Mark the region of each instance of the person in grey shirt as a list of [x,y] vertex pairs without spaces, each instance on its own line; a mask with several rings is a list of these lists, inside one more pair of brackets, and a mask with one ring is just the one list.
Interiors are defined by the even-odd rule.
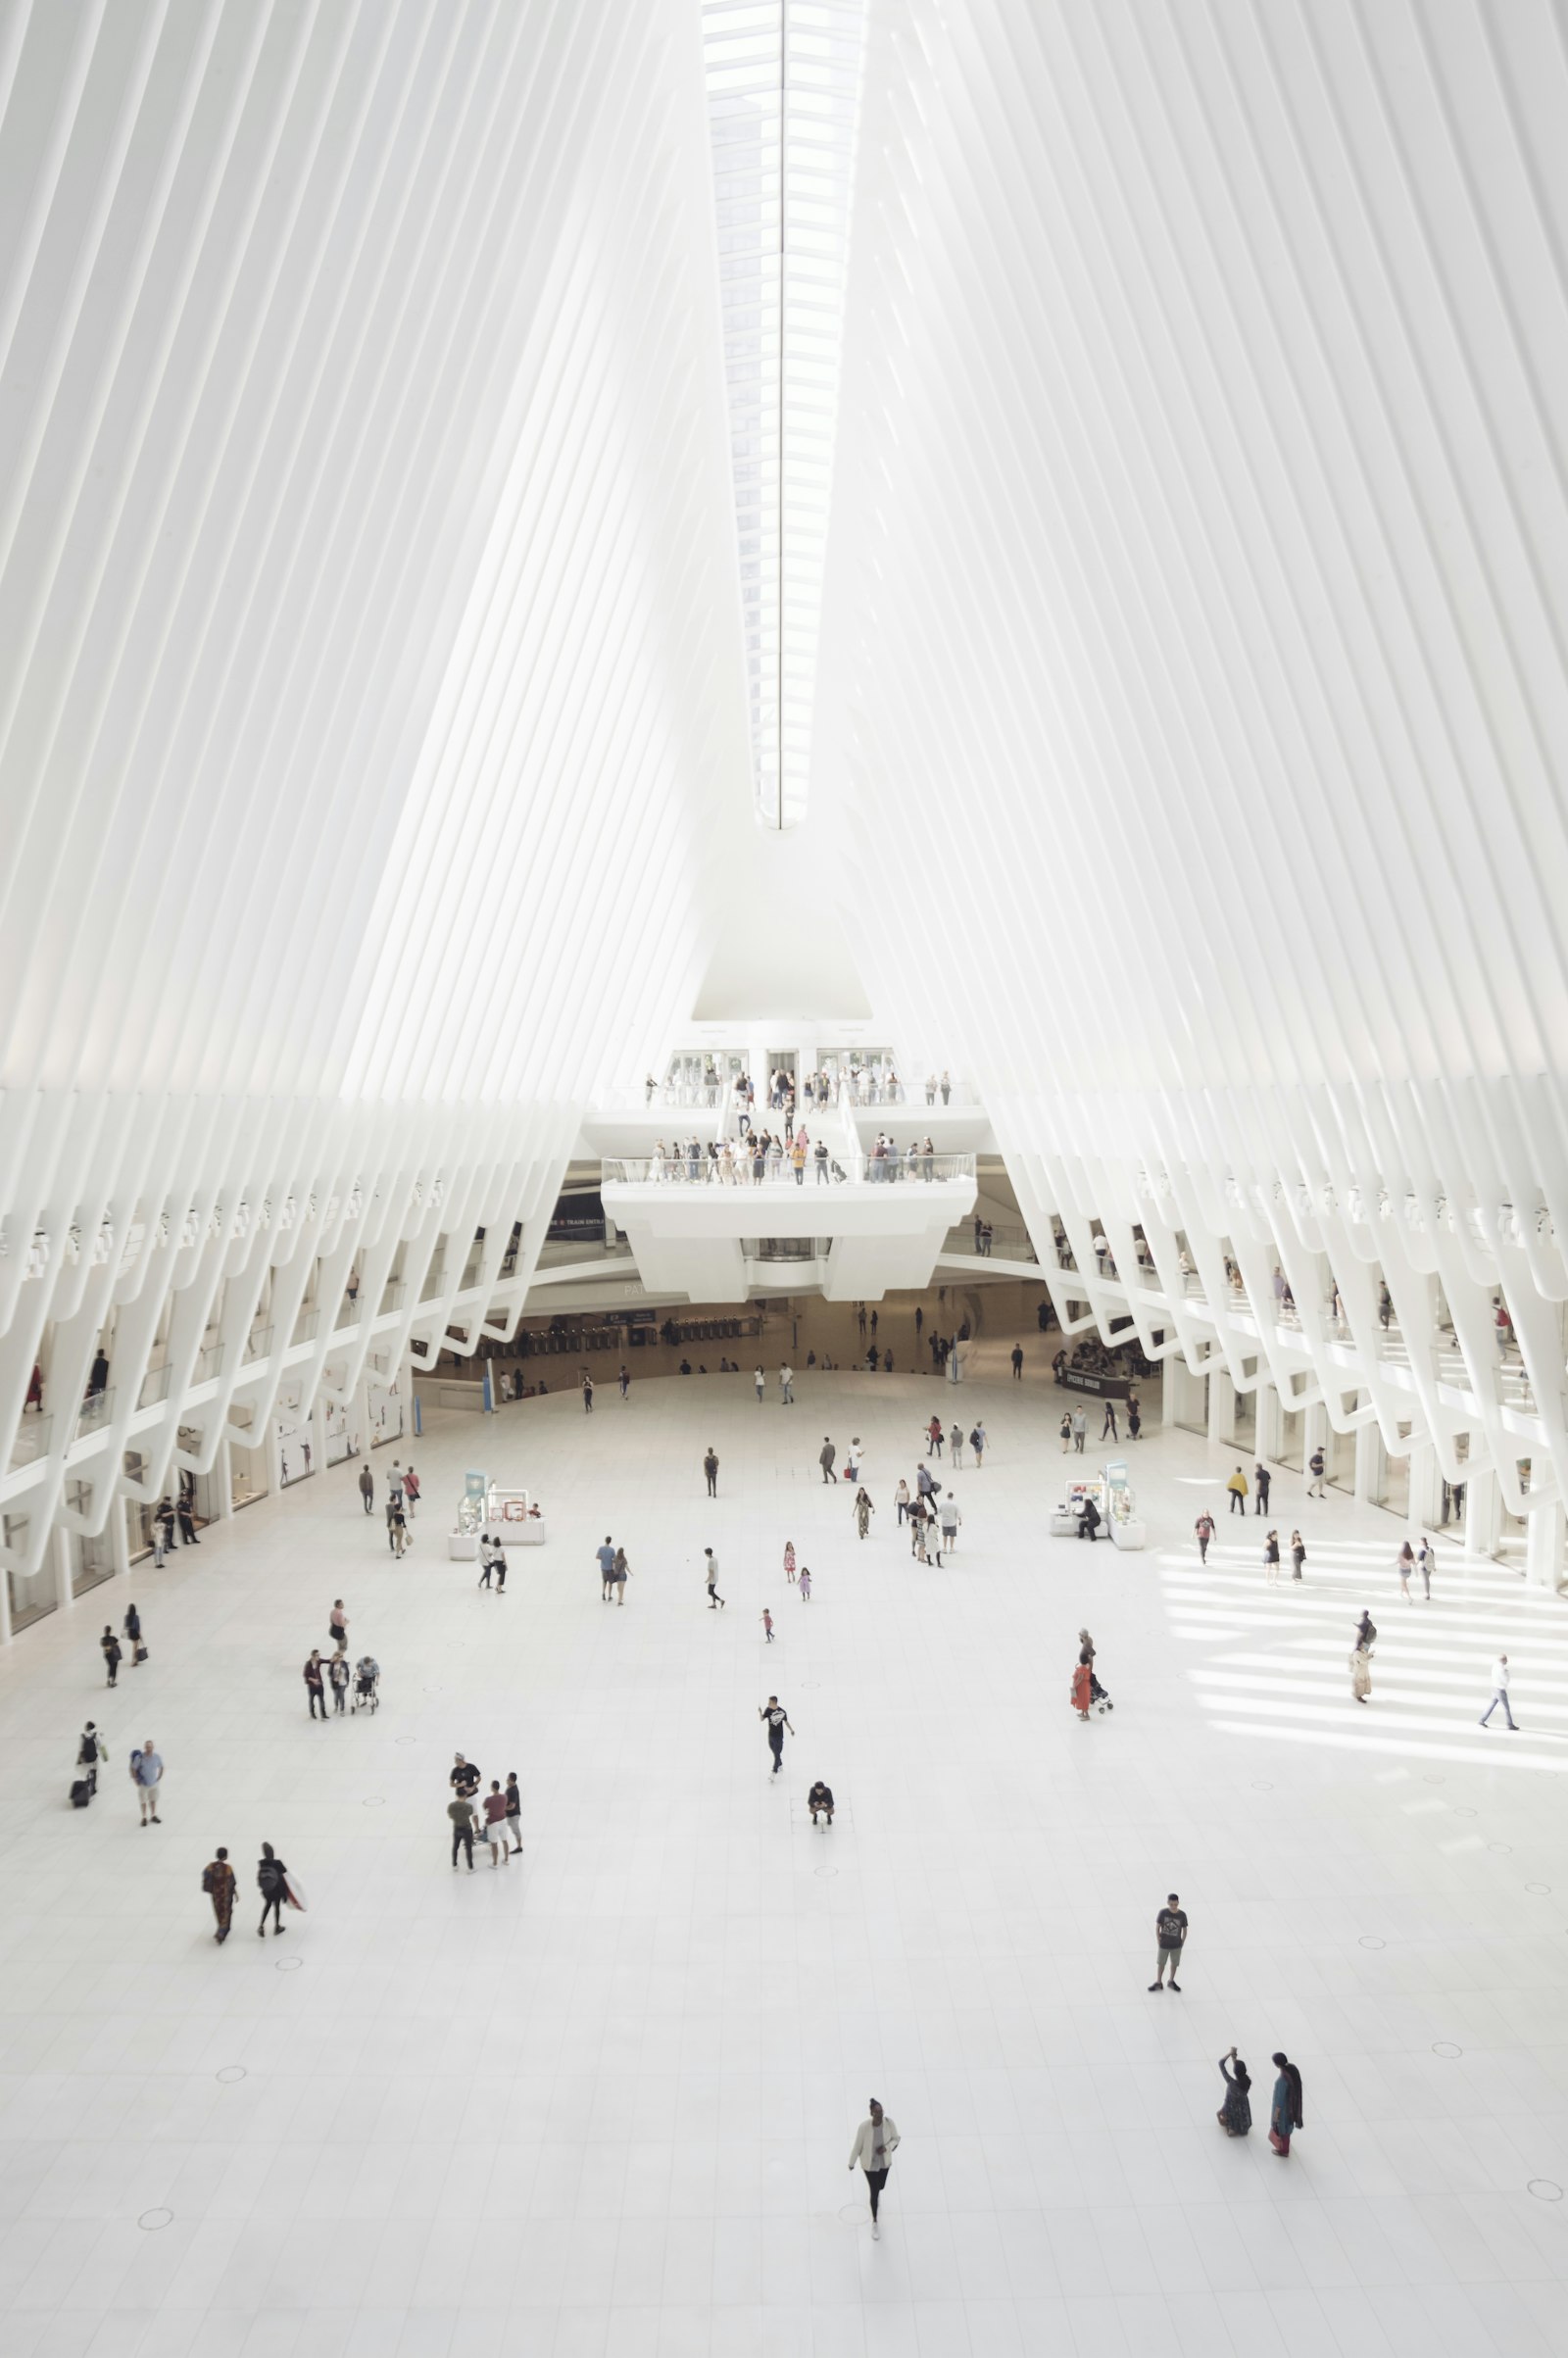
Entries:
[[836,1449],[829,1436],[825,1438],[819,1456],[819,1464],[822,1470],[822,1478],[825,1483],[831,1483],[834,1478],[833,1470],[836,1459]]
[[161,1822],[158,1805],[166,1766],[156,1750],[152,1740],[148,1738],[142,1747],[132,1752],[130,1759],[130,1774],[138,1795],[143,1827],[151,1822]]

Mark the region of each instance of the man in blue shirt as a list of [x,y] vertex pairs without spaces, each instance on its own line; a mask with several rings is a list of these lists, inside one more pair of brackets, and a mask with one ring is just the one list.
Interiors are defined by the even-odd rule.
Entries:
[[142,1825],[161,1821],[157,1804],[164,1772],[164,1763],[154,1747],[153,1740],[149,1739],[141,1748],[133,1751],[130,1757],[130,1772],[139,1799]]
[[602,1585],[602,1600],[610,1600],[613,1596],[612,1579],[615,1551],[611,1536],[607,1535],[604,1544],[595,1551],[601,1571]]

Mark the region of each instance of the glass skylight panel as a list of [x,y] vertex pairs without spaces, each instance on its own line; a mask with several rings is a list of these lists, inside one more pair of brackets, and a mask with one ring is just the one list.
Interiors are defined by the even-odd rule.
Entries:
[[754,790],[759,817],[769,828],[786,829],[804,814],[808,788],[824,552],[827,529],[863,30],[863,0],[704,0],[704,31],[745,632],[749,654]]

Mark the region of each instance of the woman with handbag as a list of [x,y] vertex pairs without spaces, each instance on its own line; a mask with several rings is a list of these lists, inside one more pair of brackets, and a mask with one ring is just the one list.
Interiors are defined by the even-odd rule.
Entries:
[[1270,2119],[1270,2145],[1277,2156],[1289,2158],[1292,2135],[1303,2126],[1301,2074],[1281,2050],[1270,2057],[1278,2073],[1273,2091]]
[[128,1605],[123,1621],[123,1632],[129,1644],[132,1666],[136,1666],[147,1658],[147,1650],[142,1642],[142,1632],[138,1610],[132,1601]]

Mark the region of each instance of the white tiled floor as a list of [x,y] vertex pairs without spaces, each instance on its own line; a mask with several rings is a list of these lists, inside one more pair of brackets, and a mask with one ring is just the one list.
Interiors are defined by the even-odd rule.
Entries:
[[[545,2353],[814,2353],[816,2358],[1012,2358],[1013,2353],[1544,2353],[1567,2348],[1568,2203],[1532,2196],[1531,2179],[1568,2187],[1568,1613],[1500,1571],[1446,1554],[1436,1602],[1404,1609],[1394,1591],[1392,1519],[1278,1478],[1275,1520],[1305,1523],[1311,1553],[1305,1591],[1264,1592],[1256,1524],[1226,1521],[1204,1573],[1186,1534],[1235,1457],[1175,1433],[1140,1445],[1140,1497],[1160,1546],[1135,1559],[1040,1537],[1058,1466],[1050,1390],[976,1383],[960,1399],[993,1436],[985,1471],[963,1475],[964,1549],[948,1571],[915,1568],[894,1525],[890,1492],[942,1390],[908,1377],[800,1376],[797,1408],[756,1407],[746,1377],[604,1389],[591,1421],[571,1394],[443,1426],[414,1448],[426,1489],[416,1552],[395,1568],[343,1469],[249,1511],[163,1573],[134,1576],[153,1659],[106,1696],[93,1645],[115,1589],[24,1635],[0,1665],[7,1908],[0,1922],[0,2348],[7,2358],[526,2358]],[[469,1462],[534,1485],[550,1512],[550,1547],[518,1557],[504,1600],[444,1557],[444,1511]],[[526,1860],[455,1878],[446,1861],[445,1774],[455,1747],[524,1782]],[[1216,2058],[1234,2038],[1261,2076],[1279,2043],[1303,2065],[1308,2124],[1289,2164],[1218,2134]],[[378,1719],[311,1726],[298,1671],[337,1593],[386,1668]],[[878,2246],[844,2157],[869,2092],[884,2097],[905,2135]],[[263,1836],[306,1878],[314,1909],[280,1941],[255,1940],[250,1886]],[[865,1546],[814,1464],[823,1430],[866,1437],[879,1518]],[[1194,1920],[1184,1996],[1148,1996],[1152,1912],[1174,1886]],[[215,1949],[198,1871],[220,1840],[235,1851],[247,1902],[228,1947]],[[141,1842],[122,1762],[149,1733],[170,1762],[165,1823]],[[1077,1627],[1090,1622],[1116,1712],[1082,1727],[1066,1704]],[[64,1806],[74,1734],[94,1714],[114,1756],[90,1813]],[[1363,1600],[1383,1627],[1371,1708],[1352,1705],[1343,1658]],[[1520,1736],[1476,1727],[1496,1644],[1515,1656]],[[602,1606],[591,1547],[610,1530],[636,1567],[625,1610]],[[774,1790],[756,1706],[774,1686],[799,1731]],[[799,1801],[819,1770],[845,1804],[839,1827],[813,1836]],[[720,1549],[728,1611],[708,1615],[696,1565],[705,1539]],[[786,1535],[817,1577],[804,1607],[777,1571]],[[714,1440],[722,1496],[707,1504],[698,1459]]]

